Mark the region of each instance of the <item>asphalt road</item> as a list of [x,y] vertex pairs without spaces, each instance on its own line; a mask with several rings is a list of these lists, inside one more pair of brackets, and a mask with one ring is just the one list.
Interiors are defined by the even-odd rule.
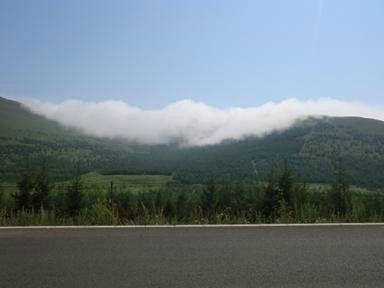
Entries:
[[143,228],[111,229],[56,229],[0,230],[0,287],[93,287],[218,287],[384,287],[384,225],[376,226],[346,226],[284,227],[208,228]]

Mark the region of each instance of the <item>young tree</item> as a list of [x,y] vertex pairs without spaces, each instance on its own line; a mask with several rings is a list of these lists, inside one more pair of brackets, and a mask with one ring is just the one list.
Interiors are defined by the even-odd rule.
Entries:
[[23,209],[30,210],[32,206],[32,192],[35,186],[35,184],[33,180],[33,178],[29,172],[30,171],[24,171],[21,176],[20,180],[17,183],[17,185],[19,192],[13,195],[15,199],[16,203],[16,208],[20,210]]
[[178,221],[185,220],[184,218],[186,218],[188,212],[187,209],[187,197],[185,191],[182,191],[178,193],[178,194],[176,202],[176,214]]
[[262,207],[262,211],[264,215],[264,216],[270,218],[272,223],[275,223],[277,211],[279,207],[279,191],[278,186],[276,182],[276,178],[273,172],[271,172],[267,180],[267,183],[264,188],[264,198]]
[[69,216],[75,216],[79,214],[79,212],[83,206],[83,185],[82,180],[80,175],[76,175],[71,181],[67,189],[67,212]]
[[0,209],[3,208],[3,204],[4,194],[3,188],[0,182]]
[[35,179],[35,191],[32,195],[33,206],[35,210],[36,211],[40,209],[42,207],[47,208],[49,203],[48,202],[48,198],[51,186],[48,176],[47,170],[45,164],[43,164],[38,174]]
[[203,211],[206,217],[207,217],[211,220],[213,217],[216,211],[217,197],[217,189],[215,181],[213,178],[210,178],[208,183],[205,189],[204,189],[201,201]]
[[349,185],[347,178],[347,174],[345,170],[339,162],[334,171],[334,180],[332,184],[331,190],[329,192],[329,196],[330,204],[334,212],[340,215],[344,215],[348,212],[350,208],[351,196]]
[[169,194],[165,204],[164,209],[164,216],[168,218],[168,220],[174,218],[176,213],[176,209],[174,201],[170,197],[170,195]]
[[292,174],[287,162],[285,160],[283,168],[280,173],[278,179],[278,186],[281,193],[280,197],[289,205],[291,205],[292,200],[293,180]]

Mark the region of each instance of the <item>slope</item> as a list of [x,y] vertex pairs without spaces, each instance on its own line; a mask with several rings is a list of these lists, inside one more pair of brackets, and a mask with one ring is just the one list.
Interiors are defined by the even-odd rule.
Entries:
[[121,139],[98,138],[84,135],[80,132],[60,126],[55,122],[32,113],[16,102],[0,98],[0,179],[7,180],[16,178],[20,170],[28,166],[33,167],[44,161],[47,165],[53,178],[58,179],[68,178],[79,168],[84,172],[97,170],[106,174],[173,174],[173,179],[181,183],[202,183],[213,177],[219,181],[262,179],[269,175],[271,170],[276,169],[286,160],[299,180],[316,183],[330,183],[335,165],[341,163],[349,175],[351,183],[364,186],[384,186],[384,121],[354,117],[332,118],[311,118],[299,121],[292,128],[282,131],[276,131],[264,137],[248,137],[239,141],[227,140],[220,144],[198,147],[180,147],[176,144],[154,146],[129,143]]
[[131,148],[123,141],[91,137],[84,135],[78,131],[64,127],[55,122],[38,115],[34,114],[22,106],[20,103],[0,97],[0,179],[14,179],[22,169],[26,169],[38,165],[42,165],[42,161],[47,165],[53,177],[59,179],[70,177],[77,168],[83,171],[112,167],[115,159],[124,160],[126,156],[133,152]]

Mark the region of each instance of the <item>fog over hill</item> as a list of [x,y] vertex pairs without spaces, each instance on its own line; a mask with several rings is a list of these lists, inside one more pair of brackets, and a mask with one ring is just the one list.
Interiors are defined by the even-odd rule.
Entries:
[[[256,178],[263,179],[274,169],[282,165],[282,161],[287,160],[296,177],[303,181],[322,183],[331,181],[334,165],[340,161],[347,168],[351,183],[366,186],[384,186],[384,121],[356,117],[323,117],[294,122],[294,115],[305,115],[305,104],[295,99],[278,104],[270,104],[257,108],[238,108],[237,116],[230,116],[233,110],[215,109],[199,103],[187,102],[179,106],[180,111],[167,108],[155,111],[148,111],[130,107],[122,102],[120,108],[115,101],[107,110],[105,103],[83,104],[77,101],[72,104],[78,108],[68,115],[70,110],[58,105],[47,104],[39,107],[40,111],[49,111],[53,120],[58,115],[67,121],[66,125],[79,127],[91,134],[110,136],[124,136],[129,140],[139,140],[145,143],[166,143],[166,144],[148,145],[137,143],[123,139],[89,136],[74,129],[68,129],[45,117],[31,112],[18,102],[7,100],[0,97],[0,140],[1,154],[0,179],[7,180],[17,179],[20,170],[30,166],[38,167],[44,161],[48,166],[51,176],[55,179],[66,179],[72,176],[79,166],[83,172],[96,171],[103,173],[145,174],[159,174],[174,175],[174,180],[180,183],[205,183],[211,176],[220,181],[231,179],[251,180]],[[329,100],[319,100],[312,103],[333,103],[328,110],[333,113],[349,113],[380,118],[380,110],[354,104],[347,105]],[[203,124],[210,124],[207,114],[212,118],[219,114],[220,121],[214,119],[217,125],[208,127],[214,132],[221,129],[227,132],[220,138],[213,138],[219,134],[202,134]],[[181,106],[191,105],[203,110],[196,109],[195,114],[182,115]],[[167,144],[181,135],[188,145]],[[236,128],[233,124],[223,121],[225,117],[237,120],[236,124],[249,126]],[[227,138],[233,138],[219,144],[203,145]],[[201,138],[185,138],[193,132]],[[74,125],[79,118],[83,119],[82,126]],[[136,118],[126,111],[130,109],[135,110]],[[250,111],[255,111],[257,117],[250,117]],[[296,105],[297,109],[292,108],[288,109],[289,103]],[[129,122],[128,128],[124,128],[124,120]],[[193,119],[202,125],[193,125]],[[225,130],[225,125],[230,127],[234,130]],[[265,137],[244,136],[253,134]],[[206,116],[203,120],[199,118],[199,114]],[[169,127],[163,127],[166,119]],[[274,129],[280,129],[276,132],[270,132]],[[132,139],[132,130],[136,133]],[[270,112],[261,113],[263,109]],[[144,126],[138,119],[144,121]]]
[[45,102],[34,99],[23,98],[18,100],[32,111],[64,125],[77,128],[90,135],[105,137],[120,137],[143,144],[166,144],[176,141],[188,146],[199,146],[209,144],[217,144],[226,139],[242,139],[247,136],[262,136],[273,131],[288,129],[296,120],[311,116],[315,117],[330,116],[352,116],[384,120],[384,108],[378,108],[355,102],[342,101],[329,98],[311,99],[304,101],[292,98],[277,103],[271,102],[256,107],[240,107],[216,108],[203,103],[190,100],[184,100],[170,104],[160,109],[142,109],[121,101],[110,100],[99,102],[87,102],[76,100],[67,100],[60,103]]

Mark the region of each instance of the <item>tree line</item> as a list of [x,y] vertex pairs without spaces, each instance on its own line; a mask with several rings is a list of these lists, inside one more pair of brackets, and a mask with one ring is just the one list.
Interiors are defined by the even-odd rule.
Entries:
[[331,185],[327,188],[318,189],[296,180],[286,161],[280,168],[274,170],[264,179],[256,181],[217,182],[213,177],[205,185],[187,185],[173,184],[160,188],[147,188],[139,192],[118,189],[113,183],[101,194],[93,194],[85,191],[82,176],[78,173],[60,189],[54,189],[54,184],[50,179],[45,164],[35,171],[28,169],[21,174],[17,183],[18,191],[6,205],[0,200],[0,225],[9,225],[88,224],[166,224],[231,223],[297,223],[320,222],[363,222],[384,220],[384,197],[380,192],[362,193],[352,192],[346,172],[341,165],[336,165]]

